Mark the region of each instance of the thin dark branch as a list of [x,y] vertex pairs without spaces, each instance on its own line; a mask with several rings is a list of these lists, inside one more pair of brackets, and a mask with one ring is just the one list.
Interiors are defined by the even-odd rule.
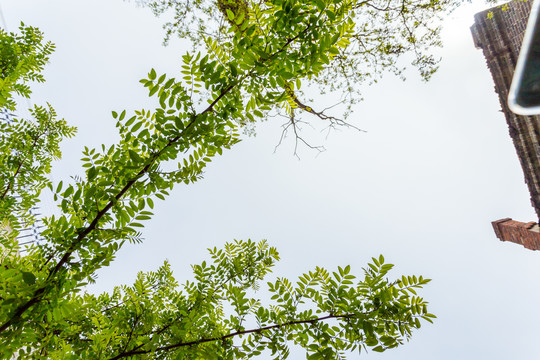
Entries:
[[[219,96],[202,112],[197,116],[193,116],[190,122],[182,131],[179,135],[169,140],[167,144],[160,150],[150,156],[148,162],[132,179],[128,181],[116,196],[103,208],[97,213],[90,225],[80,232],[78,236],[68,249],[54,268],[50,271],[46,281],[50,281],[67,262],[80,243],[94,230],[101,219],[113,206],[115,202],[119,201],[125,194],[142,176],[148,172],[150,168],[164,151],[176,143],[195,122],[199,117],[211,111],[217,102],[223,98],[238,83],[233,83],[223,90]],[[13,314],[5,323],[0,326],[0,333],[7,329],[18,318],[33,305],[39,302],[41,297],[45,293],[46,287],[41,287],[34,292],[28,301],[15,310]]]
[[[154,352],[163,351],[168,351],[183,347],[198,345],[209,342],[219,341],[223,341],[227,339],[252,333],[259,333],[268,331],[274,329],[279,329],[293,325],[306,324],[315,324],[315,323],[330,319],[349,318],[357,316],[355,314],[331,315],[309,320],[295,320],[279,324],[271,325],[259,328],[234,332],[218,337],[196,340],[188,342],[181,342],[157,348]],[[136,355],[148,354],[154,350],[137,350],[135,351],[131,351],[125,352],[109,359],[110,360],[116,360]]]
[[322,120],[329,121],[331,126],[342,126],[349,127],[361,132],[368,132],[355,126],[349,123],[342,119],[333,116],[327,115],[323,112],[331,107],[318,112],[312,108],[302,103],[295,94],[291,90],[293,101],[300,109],[316,116]]
[[[23,159],[19,161],[18,166],[12,180],[8,185],[1,197],[0,199],[4,199],[11,187],[15,182],[15,180],[20,171],[21,168],[24,162],[24,159]],[[42,134],[38,134],[34,139],[34,141],[31,146],[30,148],[33,149],[40,138]]]
[[[236,86],[243,81],[244,78],[237,80],[222,90],[220,94],[207,108],[197,115],[192,116],[191,120],[188,125],[184,128],[180,134],[169,140],[167,144],[160,150],[150,156],[147,163],[132,179],[128,181],[116,196],[103,208],[98,212],[91,223],[83,230],[82,230],[56,265],[49,273],[46,282],[53,278],[68,261],[71,256],[80,244],[92,231],[96,229],[98,223],[113,206],[117,202],[122,198],[125,194],[140,178],[146,174],[155,162],[165,151],[176,143],[193,125],[200,117],[213,110],[214,106]],[[0,326],[0,333],[7,329],[17,319],[32,306],[40,301],[40,298],[45,294],[46,287],[41,287],[34,292],[28,301],[16,309],[11,317],[5,323]],[[300,36],[300,33],[297,36],[286,41],[282,48],[277,51],[268,58],[261,61],[269,60],[286,49],[290,44]],[[307,31],[308,27],[302,31]]]

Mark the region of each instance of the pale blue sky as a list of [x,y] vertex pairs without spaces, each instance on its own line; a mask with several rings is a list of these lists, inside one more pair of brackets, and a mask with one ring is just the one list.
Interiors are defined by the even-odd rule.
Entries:
[[[440,70],[429,83],[422,83],[412,70],[405,83],[389,75],[376,85],[365,89],[365,101],[356,106],[351,122],[369,132],[359,133],[349,130],[332,133],[327,140],[316,131],[306,131],[314,143],[323,143],[328,150],[320,155],[301,148],[301,160],[294,158],[291,138],[273,153],[280,136],[280,122],[272,121],[258,125],[256,137],[247,138],[210,165],[203,181],[191,186],[179,186],[167,201],[157,203],[155,217],[144,230],[145,244],[122,248],[114,265],[100,272],[98,284],[89,291],[109,290],[116,284],[132,282],[138,270],[155,270],[167,257],[180,281],[189,277],[189,265],[206,259],[206,249],[236,239],[266,239],[280,251],[282,259],[274,274],[293,278],[317,265],[332,269],[349,263],[358,274],[371,257],[382,253],[396,267],[393,275],[421,274],[434,280],[422,293],[438,318],[434,325],[425,325],[405,346],[382,354],[368,353],[366,359],[532,359],[540,357],[537,339],[540,329],[540,254],[512,244],[501,243],[495,237],[490,222],[507,216],[522,221],[535,221],[521,170],[482,53],[474,48],[469,29],[475,13],[488,6],[478,1],[447,16],[443,35],[445,48],[437,51],[443,58]],[[39,27],[58,47],[45,73],[48,83],[34,87],[34,103],[50,102],[62,116],[80,129],[77,137],[64,143],[64,158],[53,171],[54,182],[80,172],[81,147],[113,142],[116,138],[110,111],[153,107],[139,81],[152,67],[175,76],[185,45],[178,40],[163,48],[161,22],[144,9],[122,1],[2,0],[1,5],[9,30],[13,31],[20,21]],[[45,198],[44,211],[53,211]],[[305,358],[295,352],[294,359]]]

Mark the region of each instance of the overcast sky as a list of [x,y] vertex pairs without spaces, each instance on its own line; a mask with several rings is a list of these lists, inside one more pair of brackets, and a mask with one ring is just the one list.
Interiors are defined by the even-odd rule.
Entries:
[[[437,51],[443,58],[439,72],[426,84],[411,70],[405,83],[389,74],[375,86],[363,88],[365,101],[356,106],[351,121],[368,133],[347,130],[331,133],[327,140],[316,131],[305,132],[315,144],[323,144],[328,151],[320,154],[300,148],[300,160],[293,156],[293,139],[288,139],[274,153],[281,131],[279,119],[258,125],[256,137],[247,138],[210,164],[204,180],[190,186],[178,186],[168,200],[157,203],[154,219],[147,223],[143,245],[126,245],[110,267],[100,272],[98,283],[88,291],[102,292],[122,283],[131,283],[139,270],[154,270],[168,258],[180,283],[190,275],[189,265],[207,259],[206,249],[237,239],[266,239],[279,250],[282,258],[274,274],[294,278],[318,265],[331,269],[348,263],[358,275],[372,256],[384,255],[387,261],[397,265],[392,274],[421,274],[434,280],[422,292],[438,318],[434,325],[427,324],[404,346],[382,354],[372,353],[360,357],[370,359],[539,359],[538,336],[540,332],[540,254],[514,244],[500,242],[495,236],[490,221],[507,217],[526,222],[536,220],[518,161],[481,51],[474,48],[469,28],[473,22],[473,14],[488,6],[478,1],[450,14],[444,23],[444,48]],[[138,82],[151,68],[176,76],[185,46],[179,39],[167,47],[161,46],[163,35],[161,19],[155,19],[149,10],[119,0],[79,1],[57,0],[42,1],[4,0],[0,1],[8,29],[13,32],[21,21],[40,28],[58,47],[45,72],[47,83],[34,87],[34,103],[50,102],[61,116],[80,129],[77,137],[63,143],[64,156],[53,172],[54,182],[81,173],[81,147],[112,143],[116,138],[111,110],[153,108],[146,91]],[[44,212],[55,211],[45,197]],[[305,358],[295,352],[294,359]]]

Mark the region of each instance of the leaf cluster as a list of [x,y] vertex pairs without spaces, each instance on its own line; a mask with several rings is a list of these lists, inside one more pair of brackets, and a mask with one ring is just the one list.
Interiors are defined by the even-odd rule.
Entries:
[[9,236],[5,235],[1,240],[7,242],[2,244],[8,252],[14,250],[12,241],[22,227],[28,225],[34,221],[29,210],[38,202],[41,191],[52,182],[46,175],[50,172],[52,161],[61,158],[59,144],[62,139],[73,136],[75,132],[75,128],[68,126],[64,119],[57,119],[56,111],[48,104],[47,107],[36,106],[30,112],[34,119],[13,119],[10,123],[0,122],[0,176],[0,220],[8,223],[11,230]]
[[13,98],[13,93],[29,99],[31,92],[27,82],[31,81],[40,82],[44,82],[44,78],[41,72],[44,66],[49,61],[49,55],[54,51],[55,47],[51,42],[45,42],[43,35],[37,28],[24,25],[22,22],[19,28],[21,34],[9,33],[0,28],[0,106],[5,107],[10,110],[15,110],[16,104]]
[[382,256],[374,259],[364,271],[364,276],[358,279],[350,273],[350,265],[331,273],[320,267],[301,276],[295,284],[283,277],[267,284],[273,302],[265,306],[261,300],[250,295],[252,289],[259,289],[258,282],[264,279],[279,258],[277,251],[264,241],[258,243],[248,240],[226,244],[224,249],[210,249],[212,262],[193,266],[194,280],[179,287],[167,262],[155,272],[139,273],[134,285],[117,287],[111,293],[98,296],[87,294],[73,296],[48,314],[49,327],[41,329],[39,347],[30,352],[20,351],[18,357],[41,359],[36,353],[37,349],[48,358],[69,359],[127,359],[142,358],[178,359],[249,359],[265,354],[276,359],[288,358],[291,343],[306,349],[308,359],[343,359],[349,351],[363,352],[368,349],[379,352],[396,347],[410,338],[413,330],[421,327],[420,318],[431,322],[434,315],[427,312],[427,302],[418,296],[415,291],[430,281],[421,277],[411,276],[390,282],[386,277],[392,265],[384,263]]
[[[302,276],[296,284],[282,278],[267,284],[274,304],[266,305],[252,295],[278,259],[277,251],[263,242],[239,241],[211,251],[212,263],[193,266],[195,279],[179,288],[167,263],[156,272],[140,273],[133,287],[117,287],[112,293],[95,296],[83,293],[86,284],[95,281],[96,270],[109,265],[125,242],[141,242],[144,223],[152,217],[157,200],[164,200],[175,187],[198,181],[213,158],[239,141],[239,127],[267,117],[272,110],[281,109],[287,112],[294,125],[296,111],[306,111],[332,124],[339,120],[305,105],[298,97],[303,81],[320,79],[354,38],[356,24],[353,17],[357,4],[341,1],[300,2],[276,0],[258,3],[246,2],[249,6],[238,13],[239,5],[224,8],[230,22],[223,38],[200,35],[206,50],[183,55],[179,79],[152,70],[140,82],[156,100],[157,108],[111,112],[121,139],[117,143],[83,150],[82,161],[83,174],[52,184],[47,177],[51,161],[59,156],[58,143],[63,138],[73,135],[74,129],[57,119],[52,107],[34,109],[35,122],[20,120],[2,126],[5,142],[0,143],[0,221],[3,256],[0,268],[0,344],[3,356],[33,359],[106,358],[218,359],[249,358],[268,352],[275,358],[287,358],[290,341],[305,348],[311,358],[342,358],[347,351],[371,348],[379,352],[399,345],[409,338],[422,319],[430,321],[425,301],[414,292],[429,281],[419,277],[406,277],[390,282],[385,276],[391,268],[381,256],[365,269],[363,278],[357,279],[346,266],[331,274],[320,267]],[[43,218],[45,243],[31,246],[23,257],[15,239],[18,219],[25,216],[45,185],[52,191],[60,214]]]
[[[361,84],[376,82],[384,72],[390,72],[402,77],[406,67],[400,59],[404,58],[417,68],[422,78],[427,81],[436,71],[439,59],[431,53],[433,48],[440,46],[440,21],[444,15],[456,8],[461,2],[457,0],[330,0],[304,1],[280,0],[263,1],[223,0],[198,0],[189,2],[174,0],[145,0],[140,2],[150,8],[156,16],[171,12],[175,19],[164,24],[166,43],[174,36],[191,40],[195,47],[205,46],[204,39],[209,38],[219,44],[225,44],[238,34],[245,38],[251,38],[252,34],[247,30],[251,24],[268,39],[291,39],[290,30],[310,28],[311,32],[299,37],[296,46],[313,46],[310,51],[325,51],[324,46],[318,50],[314,48],[313,38],[323,37],[325,41],[317,45],[336,45],[322,57],[322,64],[312,63],[305,57],[303,62],[314,70],[309,84],[323,92],[342,92],[342,100],[349,105],[344,117],[348,116],[352,104],[361,99]],[[341,24],[346,24],[344,38],[341,33],[338,43],[333,32]],[[290,64],[284,64],[288,72],[295,73]],[[325,57],[332,61],[331,67],[328,62]]]

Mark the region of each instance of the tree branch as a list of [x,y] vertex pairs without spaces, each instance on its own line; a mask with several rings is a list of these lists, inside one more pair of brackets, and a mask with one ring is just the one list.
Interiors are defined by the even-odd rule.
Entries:
[[[13,177],[12,182],[11,180],[4,192],[0,198],[0,199],[4,199],[11,187],[15,182],[15,180],[20,171],[21,168],[24,162],[24,159],[23,159],[19,161],[18,166]],[[41,135],[42,134],[38,134],[34,139],[34,141],[30,147],[32,149],[34,148],[38,140],[40,139]]]
[[151,350],[133,350],[119,354],[109,359],[110,360],[116,360],[136,355],[149,354],[147,353],[162,351],[168,351],[183,347],[197,345],[209,342],[219,341],[223,341],[227,339],[252,333],[259,333],[274,329],[278,329],[292,325],[307,324],[315,324],[315,323],[330,319],[349,318],[357,316],[355,314],[331,315],[309,320],[295,320],[280,324],[270,325],[265,327],[254,329],[239,331],[227,334],[220,337],[201,339],[188,342],[181,342],[157,348],[155,351]]
[[[164,151],[176,143],[195,122],[201,116],[212,110],[216,103],[231,91],[237,85],[236,81],[224,89],[216,99],[204,110],[200,114],[193,116],[188,125],[184,128],[180,134],[169,140],[167,144],[162,149],[150,156],[147,164],[130,180],[123,187],[114,198],[114,200],[109,201],[106,206],[97,213],[90,225],[80,232],[76,239],[69,247],[55,267],[50,271],[45,283],[49,282],[61,269],[79,245],[96,227],[101,218],[112,208],[114,204],[122,198],[125,194],[141,177],[147,173],[150,168]],[[35,291],[27,302],[17,308],[12,316],[5,323],[0,326],[0,333],[4,331],[10,326],[25,312],[32,306],[40,301],[41,296],[45,293],[46,287],[44,286]]]

